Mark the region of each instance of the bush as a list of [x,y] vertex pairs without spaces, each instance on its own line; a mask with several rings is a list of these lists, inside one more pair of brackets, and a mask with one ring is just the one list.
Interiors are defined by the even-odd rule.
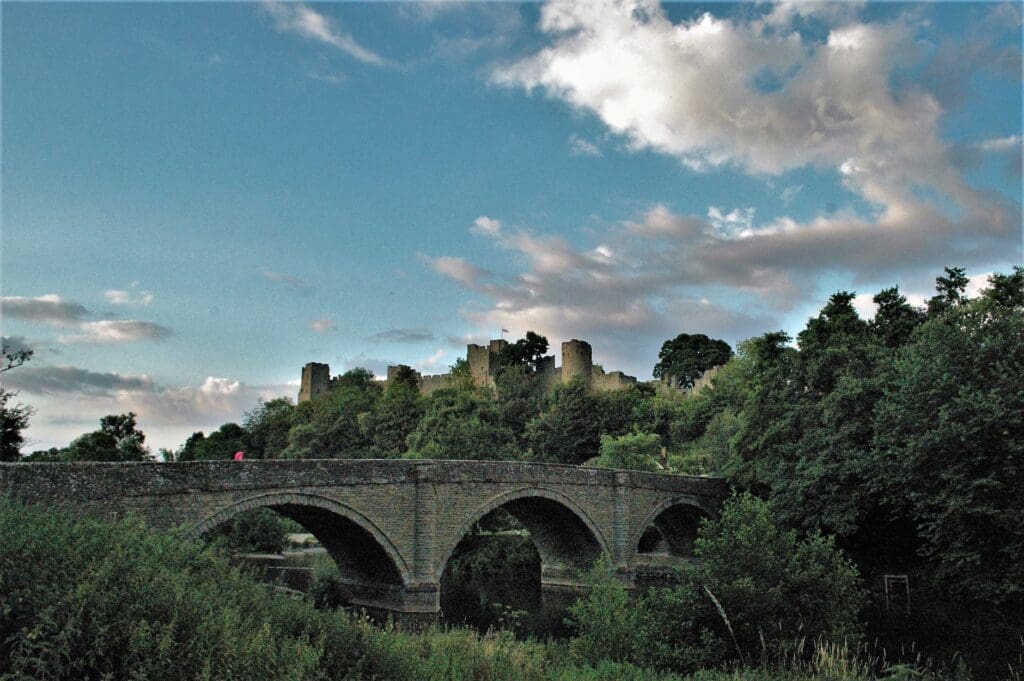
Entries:
[[702,523],[695,546],[695,560],[681,570],[679,584],[673,587],[653,589],[634,603],[606,566],[599,565],[591,575],[591,592],[570,609],[578,635],[572,649],[585,661],[610,659],[685,673],[737,659],[743,662],[789,659],[802,641],[840,642],[857,640],[860,630],[857,618],[865,600],[856,571],[830,539],[815,534],[803,540],[778,528],[766,503],[748,494],[727,500],[720,519]]
[[657,462],[661,448],[660,439],[657,435],[645,433],[637,433],[615,437],[601,435],[600,455],[588,461],[584,464],[591,467],[656,472],[661,468]]

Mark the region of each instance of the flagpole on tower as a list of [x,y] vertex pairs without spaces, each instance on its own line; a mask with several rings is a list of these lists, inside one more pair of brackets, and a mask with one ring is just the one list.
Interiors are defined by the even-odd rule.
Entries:
[[501,338],[504,339],[505,334],[510,333],[508,329],[502,328],[501,329]]

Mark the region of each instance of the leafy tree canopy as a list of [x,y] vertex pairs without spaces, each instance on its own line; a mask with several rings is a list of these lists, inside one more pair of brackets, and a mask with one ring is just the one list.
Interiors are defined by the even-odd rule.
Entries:
[[692,387],[696,379],[709,368],[725,364],[732,355],[732,350],[725,341],[711,338],[703,334],[689,334],[683,333],[670,340],[665,341],[659,353],[659,360],[653,368],[653,375],[657,378],[671,378],[684,388]]

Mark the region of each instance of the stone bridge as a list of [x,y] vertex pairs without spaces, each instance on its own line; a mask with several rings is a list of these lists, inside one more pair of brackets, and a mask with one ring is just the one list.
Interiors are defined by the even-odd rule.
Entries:
[[650,550],[657,545],[661,555],[687,556],[700,518],[717,514],[726,487],[721,479],[514,462],[331,459],[327,460],[211,461],[166,463],[32,463],[0,464],[0,492],[28,501],[114,519],[133,513],[157,528],[185,526],[200,537],[241,513],[264,506],[294,520],[316,536],[337,563],[352,591],[353,604],[427,617],[440,612],[440,577],[459,543],[484,516],[501,507],[527,528],[541,558],[541,577],[544,588],[579,588],[581,576],[602,553],[609,556],[620,578],[632,587],[638,568],[650,563]]

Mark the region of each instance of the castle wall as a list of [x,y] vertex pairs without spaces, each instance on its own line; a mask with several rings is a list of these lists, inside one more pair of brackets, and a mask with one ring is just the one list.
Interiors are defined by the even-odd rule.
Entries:
[[592,386],[594,390],[598,392],[619,390],[627,388],[632,385],[637,384],[637,379],[632,376],[626,375],[621,371],[616,371],[605,373],[602,368],[598,371],[599,367],[594,367],[595,371],[592,374]]
[[474,344],[467,344],[467,361],[469,365],[472,379],[475,386],[485,386],[489,384],[490,368],[490,351],[488,347]]

